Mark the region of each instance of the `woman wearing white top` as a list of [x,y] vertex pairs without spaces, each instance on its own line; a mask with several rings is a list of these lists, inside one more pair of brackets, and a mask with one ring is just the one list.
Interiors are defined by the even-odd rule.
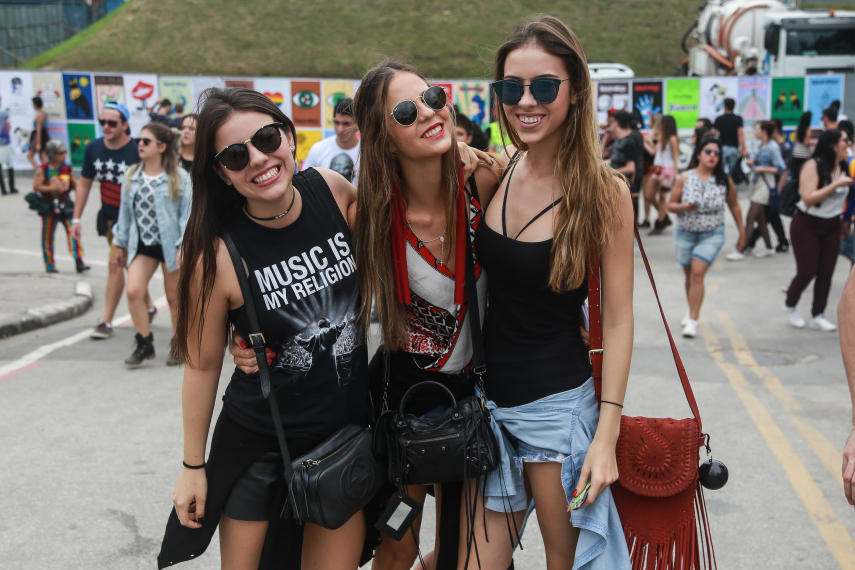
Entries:
[[839,250],[841,216],[853,179],[845,175],[846,169],[847,148],[850,143],[848,136],[838,129],[830,129],[821,135],[812,157],[802,168],[799,180],[800,201],[790,227],[791,243],[795,258],[797,272],[788,289],[785,308],[789,315],[789,323],[796,328],[804,328],[805,322],[796,309],[801,294],[815,277],[812,313],[809,327],[830,333],[838,328],[826,319],[824,313]]
[[664,115],[662,119],[657,143],[645,141],[645,146],[650,153],[654,155],[654,165],[644,195],[645,199],[655,206],[658,212],[658,218],[648,235],[660,235],[664,229],[672,223],[667,214],[668,208],[664,193],[670,191],[676,179],[679,143],[676,122],[672,115]]

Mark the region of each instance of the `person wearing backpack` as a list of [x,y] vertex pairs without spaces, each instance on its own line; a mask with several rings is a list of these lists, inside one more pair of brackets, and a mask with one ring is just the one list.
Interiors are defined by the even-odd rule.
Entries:
[[811,159],[803,165],[800,175],[800,200],[790,228],[797,272],[788,289],[785,307],[791,325],[796,328],[803,328],[805,324],[796,307],[802,293],[812,280],[817,279],[814,287],[811,328],[826,332],[833,332],[838,328],[826,319],[824,313],[840,246],[841,216],[853,179],[847,175],[847,150],[852,141],[842,130],[830,129],[821,135]]

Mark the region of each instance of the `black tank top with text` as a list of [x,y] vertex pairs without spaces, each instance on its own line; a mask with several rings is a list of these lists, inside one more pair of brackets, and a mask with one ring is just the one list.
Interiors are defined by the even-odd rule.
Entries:
[[[303,200],[299,218],[287,227],[274,229],[259,225],[240,212],[229,221],[227,227],[247,265],[249,281],[260,325],[268,347],[277,354],[270,366],[271,382],[276,392],[284,430],[288,438],[312,438],[328,436],[345,424],[364,422],[368,415],[367,351],[357,322],[360,298],[351,233],[338,205],[322,176],[312,168],[294,175],[293,183]],[[224,396],[224,408],[236,422],[256,432],[275,435],[269,404],[263,397],[258,373],[247,375],[236,368]],[[250,332],[244,306],[228,312],[240,335],[248,340]]]

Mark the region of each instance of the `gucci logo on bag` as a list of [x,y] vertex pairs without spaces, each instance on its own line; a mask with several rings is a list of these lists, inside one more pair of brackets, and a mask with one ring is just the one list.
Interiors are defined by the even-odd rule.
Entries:
[[363,454],[356,457],[342,472],[340,484],[340,491],[343,503],[350,508],[360,503],[371,489],[373,485],[375,476],[370,458],[367,455]]

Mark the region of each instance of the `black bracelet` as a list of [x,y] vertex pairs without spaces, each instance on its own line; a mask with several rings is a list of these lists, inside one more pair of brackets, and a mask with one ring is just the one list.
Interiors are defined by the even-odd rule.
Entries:
[[200,465],[195,466],[189,465],[186,462],[182,461],[184,467],[190,469],[201,469],[205,467],[207,465],[204,462]]
[[601,403],[605,403],[610,404],[623,408],[623,406],[622,404],[618,404],[610,401],[601,400]]

